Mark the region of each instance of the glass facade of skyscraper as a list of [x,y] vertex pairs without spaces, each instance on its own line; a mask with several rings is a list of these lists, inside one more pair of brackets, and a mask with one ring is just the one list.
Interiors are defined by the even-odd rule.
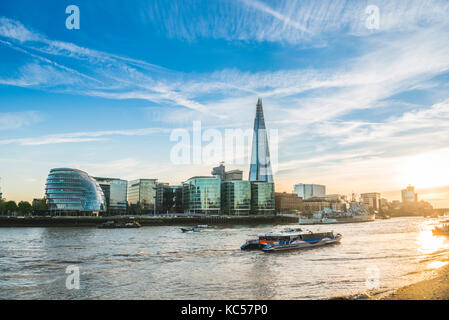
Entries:
[[274,183],[262,182],[251,182],[251,213],[259,215],[269,215],[274,214],[275,210],[275,196]]
[[270,156],[268,138],[265,123],[262,104],[262,101],[259,97],[256,107],[256,115],[254,123],[253,139],[251,161],[250,168],[249,181],[261,181],[263,182],[274,183],[272,173]]
[[103,191],[105,195],[107,205],[107,209],[109,213],[113,213],[122,214],[126,212],[127,208],[127,191],[128,181],[115,178],[107,178],[95,177],[95,179],[99,184]]
[[155,212],[156,194],[157,179],[137,179],[129,182],[128,187],[128,192],[127,196],[129,205],[138,207],[142,209],[147,212]]
[[221,179],[214,177],[193,177],[183,183],[183,205],[185,213],[219,214],[221,212]]
[[96,180],[81,170],[64,168],[52,169],[47,179],[46,188],[46,195],[49,211],[70,212],[103,212],[106,208],[105,197],[103,192]]
[[250,214],[251,202],[251,185],[249,181],[228,181],[222,183],[222,210],[224,214],[233,215],[246,215]]

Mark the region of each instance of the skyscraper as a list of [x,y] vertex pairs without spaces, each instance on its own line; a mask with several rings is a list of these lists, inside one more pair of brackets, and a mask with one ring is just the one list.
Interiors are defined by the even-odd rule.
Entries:
[[250,182],[264,182],[273,183],[273,179],[271,167],[270,157],[267,133],[264,119],[262,103],[262,99],[259,98],[256,107],[256,115],[254,125],[252,151],[249,179]]

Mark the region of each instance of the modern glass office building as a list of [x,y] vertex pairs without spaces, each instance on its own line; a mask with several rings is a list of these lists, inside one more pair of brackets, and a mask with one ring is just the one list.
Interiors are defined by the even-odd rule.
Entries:
[[221,187],[222,213],[229,215],[249,215],[251,207],[251,185],[249,181],[237,181],[229,181],[223,182]]
[[251,213],[259,215],[267,215],[274,214],[275,210],[275,198],[274,183],[262,182],[251,182]]
[[129,182],[127,196],[129,205],[134,206],[145,211],[145,213],[155,213],[156,195],[157,179],[137,179]]
[[184,212],[189,213],[216,214],[219,214],[221,209],[221,179],[216,177],[193,177],[183,183],[183,202]]
[[97,181],[102,189],[106,199],[107,211],[112,214],[122,214],[126,213],[127,207],[127,191],[128,181],[115,178],[109,178],[95,177],[94,179]]
[[103,192],[96,180],[83,171],[75,169],[65,168],[60,168],[51,170],[47,179],[46,188],[46,194],[48,209],[52,212],[67,212],[92,213],[97,214],[106,210],[105,196]]

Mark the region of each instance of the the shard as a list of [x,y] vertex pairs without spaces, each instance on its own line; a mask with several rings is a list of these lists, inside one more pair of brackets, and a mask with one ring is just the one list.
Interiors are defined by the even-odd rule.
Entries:
[[259,98],[256,107],[256,115],[254,125],[253,137],[252,152],[250,168],[249,181],[253,182],[257,181],[260,182],[264,182],[273,183],[273,179],[271,167],[270,156],[267,132],[265,124],[263,112],[262,99]]

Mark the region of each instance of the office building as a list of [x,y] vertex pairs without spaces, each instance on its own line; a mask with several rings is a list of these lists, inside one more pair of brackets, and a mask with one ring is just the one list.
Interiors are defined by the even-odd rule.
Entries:
[[380,210],[380,193],[372,192],[370,193],[362,193],[361,196],[361,202],[365,204],[368,208],[376,211]]
[[197,176],[189,179],[183,183],[183,204],[184,212],[189,213],[195,213],[214,215],[220,214],[221,208],[221,179],[217,177]]
[[94,179],[97,181],[102,189],[105,196],[107,206],[107,210],[109,214],[125,214],[127,210],[127,197],[128,181],[115,178],[111,178],[95,177]]
[[322,197],[326,195],[326,186],[317,184],[305,184],[299,183],[294,186],[294,193],[304,200],[311,199],[309,198],[316,197]]
[[297,212],[302,210],[302,206],[303,202],[302,200],[297,194],[293,193],[288,193],[284,192],[282,193],[275,193],[275,208],[276,213],[284,213]]
[[223,163],[221,163],[218,167],[214,167],[211,173],[213,176],[218,177],[223,181],[231,181],[242,180],[243,175],[243,171],[239,170],[236,170],[226,171]]
[[[254,124],[253,137],[251,161],[250,167],[249,178],[249,182],[260,182],[273,183],[273,179],[270,156],[268,138],[264,118],[262,103],[262,99],[259,98],[256,107],[256,114]],[[273,198],[274,200],[274,193]]]
[[260,215],[271,215],[275,213],[275,196],[274,183],[262,182],[251,182],[251,214]]
[[128,182],[128,188],[127,197],[129,206],[131,206],[135,212],[140,213],[148,214],[149,213],[154,214],[156,210],[156,193],[157,179],[138,179]]
[[222,190],[221,192],[222,210],[223,213],[229,215],[249,215],[251,207],[251,184],[249,181],[235,180],[233,181],[227,181],[223,182],[221,186]]
[[51,169],[47,179],[45,192],[49,211],[53,213],[88,214],[93,214],[97,215],[106,210],[106,203],[104,194],[101,188],[95,179],[90,176],[85,172],[80,170],[67,168]]
[[183,187],[182,185],[180,186],[171,186],[171,187],[173,194],[173,206],[171,212],[177,213],[181,213],[184,211],[183,206]]
[[402,200],[403,203],[409,203],[418,202],[418,196],[416,192],[415,194],[415,189],[413,186],[409,186],[405,189],[401,190]]
[[343,212],[348,210],[350,206],[347,201],[346,197],[338,194],[330,194],[332,195],[317,196],[311,197],[303,201],[303,208],[304,212],[309,213],[314,213],[325,209],[329,209],[335,211],[339,211]]

